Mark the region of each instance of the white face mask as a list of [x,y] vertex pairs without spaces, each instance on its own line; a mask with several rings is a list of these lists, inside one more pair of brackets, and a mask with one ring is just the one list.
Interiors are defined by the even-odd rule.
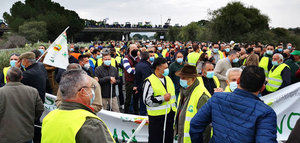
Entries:
[[88,69],[90,68],[90,64],[88,63],[83,66]]
[[229,85],[229,87],[232,92],[238,87],[237,82],[230,82]]

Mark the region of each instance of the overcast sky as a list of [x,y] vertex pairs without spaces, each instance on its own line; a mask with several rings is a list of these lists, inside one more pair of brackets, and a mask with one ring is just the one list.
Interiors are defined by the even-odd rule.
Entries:
[[[77,12],[81,18],[92,19],[98,21],[105,18],[109,18],[108,22],[112,23],[116,21],[120,23],[124,23],[128,21],[132,23],[151,21],[152,24],[164,24],[168,18],[171,18],[171,25],[178,23],[181,25],[185,25],[193,21],[198,21],[202,19],[208,19],[209,17],[208,12],[219,8],[225,6],[228,2],[232,2],[232,0],[52,0],[59,3],[66,8]],[[269,16],[270,20],[270,27],[282,27],[289,28],[300,27],[300,0],[241,0],[247,6],[253,6],[261,10],[262,13]],[[1,20],[4,12],[9,12],[10,7],[18,0],[0,0],[0,16]]]

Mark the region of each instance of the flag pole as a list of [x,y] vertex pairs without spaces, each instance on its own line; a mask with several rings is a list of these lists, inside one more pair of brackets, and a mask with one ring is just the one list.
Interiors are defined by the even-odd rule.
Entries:
[[[39,58],[36,62],[37,64],[41,58],[45,55],[50,48],[49,48],[52,44],[47,48],[47,49]],[[70,26],[68,26],[61,34],[65,32],[69,29]],[[56,41],[59,36],[54,40]]]

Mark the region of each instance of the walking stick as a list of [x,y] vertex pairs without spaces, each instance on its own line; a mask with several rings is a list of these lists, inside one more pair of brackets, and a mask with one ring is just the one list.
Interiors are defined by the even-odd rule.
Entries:
[[165,143],[165,140],[166,128],[167,114],[167,113],[169,106],[168,102],[167,101],[166,110],[164,122],[163,135],[163,143]]

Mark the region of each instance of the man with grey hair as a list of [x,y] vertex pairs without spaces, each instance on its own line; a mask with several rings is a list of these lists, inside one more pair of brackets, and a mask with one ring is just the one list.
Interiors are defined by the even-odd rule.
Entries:
[[91,77],[86,74],[83,70],[69,70],[64,73],[60,82],[59,87],[62,94],[62,103],[59,108],[55,110],[50,112],[43,120],[42,133],[42,143],[63,143],[67,142],[86,143],[86,142],[93,143],[113,143],[114,141],[110,132],[105,123],[97,116],[96,116],[91,107],[94,101],[95,97],[95,91],[96,87],[93,83]]
[[[102,101],[101,88],[97,80],[99,79],[96,77],[94,78],[92,78],[93,85],[97,86],[96,87],[95,92],[95,99],[92,105],[91,106],[96,114],[98,112],[102,109],[103,104],[102,106]],[[67,71],[74,70],[82,70],[82,68],[79,64],[75,63],[74,63],[67,65]],[[61,89],[58,89],[57,98],[55,102],[56,102],[57,107],[59,107],[61,105],[62,101],[62,94],[60,90]]]
[[43,112],[44,108],[42,101],[40,98],[38,91],[34,88],[25,85],[20,82],[22,78],[22,72],[19,68],[11,67],[7,73],[6,79],[7,83],[4,87],[0,88],[0,143],[25,142],[31,142],[34,136],[34,122],[38,121]]
[[291,72],[290,68],[287,64],[283,63],[283,59],[284,60],[282,55],[278,53],[277,53],[273,55],[272,59],[272,63],[273,67],[271,68],[267,77],[267,82],[265,90],[262,94],[265,95],[274,92],[287,86],[291,84]]
[[226,75],[226,79],[227,77],[226,81],[227,85],[224,92],[232,92],[236,89],[238,84],[237,85],[237,81],[240,77],[242,72],[242,69],[240,68],[231,68],[227,70]]

